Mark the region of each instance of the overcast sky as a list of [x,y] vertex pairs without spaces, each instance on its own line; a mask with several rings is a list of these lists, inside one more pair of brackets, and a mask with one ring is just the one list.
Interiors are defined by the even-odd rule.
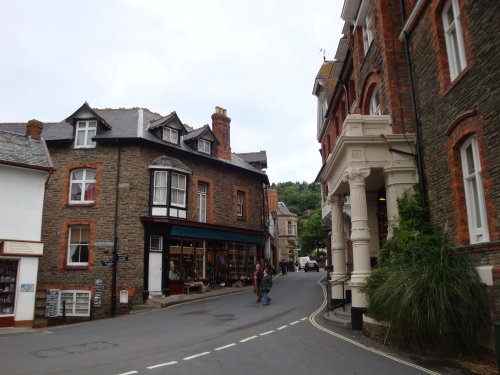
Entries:
[[316,139],[316,99],[312,94],[314,79],[323,61],[322,49],[326,51],[326,59],[333,59],[343,26],[340,15],[344,0],[88,0],[0,0],[2,15],[0,26],[0,122],[25,122],[34,118],[47,122],[61,121],[70,115],[86,101],[94,108],[142,107],[166,115],[175,110],[182,122],[196,128],[210,122],[216,105],[226,108],[231,119],[231,149],[237,153],[267,150],[269,182],[313,182],[321,166],[320,147]]

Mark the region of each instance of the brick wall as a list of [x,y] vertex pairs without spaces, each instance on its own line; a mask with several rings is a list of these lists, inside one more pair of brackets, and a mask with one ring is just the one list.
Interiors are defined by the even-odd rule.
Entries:
[[[411,35],[411,47],[416,87],[418,112],[422,128],[422,137],[425,172],[432,219],[448,232],[452,240],[459,244],[468,243],[467,227],[463,215],[465,211],[464,200],[459,188],[462,177],[459,163],[452,164],[453,147],[457,147],[465,135],[474,132],[478,137],[486,201],[488,212],[491,240],[498,240],[500,193],[498,186],[500,181],[500,126],[500,119],[497,82],[500,77],[500,71],[496,66],[496,59],[500,45],[497,38],[491,38],[495,31],[496,22],[494,16],[498,3],[492,0],[484,1],[480,4],[473,1],[459,0],[466,48],[467,68],[453,82],[449,82],[446,50],[443,46],[439,12],[444,2],[433,1],[426,9]],[[473,117],[473,131],[467,123]],[[465,116],[469,112],[474,116]]]
[[[149,215],[149,202],[150,174],[147,166],[158,156],[167,154],[182,161],[193,172],[188,178],[188,220],[197,221],[197,181],[206,182],[209,186],[208,223],[262,231],[263,183],[262,177],[224,164],[205,160],[183,153],[170,152],[160,148],[127,144],[121,146],[120,166],[117,145],[99,144],[96,149],[75,150],[72,144],[64,146],[49,145],[49,150],[56,170],[47,184],[42,231],[42,240],[45,245],[45,255],[40,260],[38,289],[43,290],[48,288],[93,290],[96,278],[103,280],[102,306],[94,311],[95,318],[109,315],[111,296],[111,268],[100,263],[111,258],[112,247],[90,247],[89,266],[68,267],[66,263],[67,251],[68,225],[74,223],[85,223],[90,225],[91,242],[113,242],[115,234],[115,208],[118,201],[118,221],[116,232],[118,239],[119,253],[128,254],[128,261],[118,261],[117,290],[128,289],[131,303],[142,303],[144,260],[144,229],[140,218]],[[96,169],[96,197],[94,205],[68,205],[70,173],[72,168],[89,167]],[[245,220],[236,220],[236,188],[245,191],[247,200]],[[120,180],[117,186],[118,168],[120,173]]]

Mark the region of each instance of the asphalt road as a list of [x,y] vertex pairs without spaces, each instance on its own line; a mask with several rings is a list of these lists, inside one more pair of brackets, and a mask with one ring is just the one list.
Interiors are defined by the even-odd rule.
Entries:
[[0,336],[0,375],[82,374],[115,375],[150,374],[221,374],[225,375],[240,374],[379,374],[383,375],[418,374],[464,374],[461,370],[449,367],[445,363],[421,361],[384,348],[378,348],[369,340],[362,338],[359,333],[336,327],[322,318],[324,291],[317,281],[326,274],[322,272],[294,272],[276,278],[271,292],[272,302],[267,306],[256,303],[254,294],[248,291],[172,306],[168,308],[110,319],[88,322],[15,335]]

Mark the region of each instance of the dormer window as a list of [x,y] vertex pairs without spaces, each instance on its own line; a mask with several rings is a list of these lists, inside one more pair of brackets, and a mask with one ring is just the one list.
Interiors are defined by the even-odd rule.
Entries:
[[211,154],[211,142],[208,141],[200,138],[199,140],[198,138],[198,151],[203,153],[210,154]]
[[178,130],[168,127],[164,127],[163,130],[162,137],[163,141],[168,142],[174,144],[178,144],[178,140],[179,136]]
[[75,148],[95,148],[96,144],[92,139],[96,134],[97,130],[97,121],[79,121],[76,123],[75,138]]

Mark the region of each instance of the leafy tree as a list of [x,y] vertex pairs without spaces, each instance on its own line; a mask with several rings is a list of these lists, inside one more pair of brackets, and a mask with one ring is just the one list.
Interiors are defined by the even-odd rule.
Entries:
[[310,255],[313,250],[319,247],[326,247],[326,234],[323,228],[321,221],[321,209],[315,209],[311,215],[306,218],[302,218],[300,221],[299,240],[301,244],[302,248],[300,256]]
[[284,182],[286,183],[280,183],[272,186],[277,188],[279,200],[285,203],[290,211],[296,214],[300,217],[304,216],[308,210],[314,209],[319,203],[321,201],[320,188],[318,184],[304,182],[300,183]]
[[320,185],[313,183],[301,182],[285,182],[283,183],[274,184],[271,186],[277,189],[279,200],[285,203],[288,209],[293,213],[297,214],[298,218],[298,233],[299,241],[302,247],[300,255],[303,256],[310,255],[312,251],[317,247],[324,247],[326,240],[326,234],[323,229],[321,221],[321,194]]
[[475,349],[481,333],[488,327],[489,315],[487,295],[471,260],[467,254],[460,254],[447,242],[443,232],[425,219],[418,194],[414,192],[405,194],[398,202],[399,212],[399,222],[392,237],[387,240],[380,252],[380,264],[369,277],[363,291],[367,293],[369,301],[368,314],[377,320],[389,322],[391,333],[399,342],[417,350],[425,352],[440,351],[469,352]]

